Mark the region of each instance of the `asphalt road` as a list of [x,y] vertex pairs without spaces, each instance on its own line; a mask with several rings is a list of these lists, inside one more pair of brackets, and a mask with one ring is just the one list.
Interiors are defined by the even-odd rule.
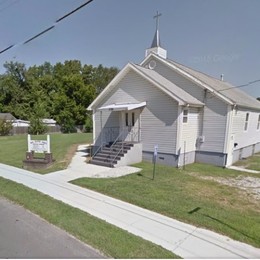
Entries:
[[0,197],[0,258],[105,258],[105,257],[92,248],[76,239],[64,231],[54,226],[20,206],[14,204]]

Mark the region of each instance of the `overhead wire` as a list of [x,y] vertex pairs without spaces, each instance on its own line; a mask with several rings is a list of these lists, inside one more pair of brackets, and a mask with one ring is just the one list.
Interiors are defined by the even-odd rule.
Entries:
[[241,85],[237,86],[231,87],[217,91],[217,92],[221,92],[232,89],[245,87],[255,83],[260,82],[260,79],[259,79],[257,80],[256,80],[249,82],[246,84]]
[[[55,28],[56,25],[63,20],[71,15],[84,7],[92,2],[94,0],[89,0],[87,1],[78,7],[74,9],[68,13],[64,15],[55,21],[55,23],[51,26],[37,34],[33,36],[27,40],[21,43],[23,44],[20,45],[24,45],[34,40],[42,35]],[[1,54],[20,44],[13,44],[0,51],[0,55]],[[16,0],[18,1],[20,0]]]

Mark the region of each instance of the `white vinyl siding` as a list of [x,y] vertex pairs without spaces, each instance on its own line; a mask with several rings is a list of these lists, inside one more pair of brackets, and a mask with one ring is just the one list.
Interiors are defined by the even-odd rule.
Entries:
[[140,117],[141,117],[140,123],[141,131],[141,143],[142,141],[144,151],[153,152],[154,146],[158,144],[159,147],[158,152],[165,153],[175,153],[176,149],[177,124],[178,104],[171,98],[156,87],[133,71],[130,71],[105,98],[99,105],[99,107],[115,103],[140,102],[146,101],[147,103],[146,107],[142,110]]
[[[205,91],[199,86],[187,79],[182,75],[174,71],[164,64],[159,61],[158,60],[156,65],[155,70],[163,76],[202,102],[205,103],[203,119],[203,128],[202,134],[205,138],[205,141],[200,145],[200,150],[211,152],[218,152],[222,153],[224,151],[225,143],[228,105],[224,102],[213,95],[205,94]],[[149,60],[146,62],[149,63]]]
[[213,95],[207,94],[205,101],[205,105],[204,110],[202,136],[206,137],[205,138],[205,142],[201,145],[200,149],[204,151],[217,152],[224,152],[225,146],[226,129],[228,109],[228,105]]
[[[234,142],[238,144],[234,150],[235,150],[251,145],[255,144],[260,142],[260,131],[258,130],[257,129],[256,124],[258,124],[259,116],[259,112],[257,111],[250,111],[246,109],[242,108],[237,108],[237,110],[232,114],[234,114],[233,119],[233,123],[232,132],[235,136],[235,138]],[[245,126],[246,114],[249,113],[249,118],[247,131],[243,130]]]
[[[189,108],[188,113],[188,119],[187,123],[183,123],[182,128],[182,139],[180,144],[181,148],[181,152],[183,153],[184,149],[184,141],[186,144],[186,152],[196,151],[196,146],[197,138],[199,137],[200,133],[200,109],[196,108]],[[188,109],[184,109],[183,112],[186,110]]]
[[188,93],[194,97],[202,102],[203,102],[204,92],[202,88],[198,86],[194,83],[187,79],[182,75],[179,74],[167,66],[158,61],[157,60],[157,64],[155,68],[153,69],[156,71],[161,75],[167,79],[172,82],[176,85],[181,88]]

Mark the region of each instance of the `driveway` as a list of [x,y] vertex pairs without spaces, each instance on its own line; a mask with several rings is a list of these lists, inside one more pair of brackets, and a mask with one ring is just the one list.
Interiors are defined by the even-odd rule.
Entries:
[[103,258],[105,257],[92,248],[81,242],[64,231],[48,223],[39,217],[26,210],[22,207],[14,204],[0,197],[0,258]]

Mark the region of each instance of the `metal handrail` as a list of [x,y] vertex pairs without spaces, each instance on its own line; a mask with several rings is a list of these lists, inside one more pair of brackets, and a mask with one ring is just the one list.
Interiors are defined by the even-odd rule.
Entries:
[[[122,144],[120,149],[112,159],[112,151],[114,147],[119,140],[122,136],[124,134],[126,134],[126,129],[128,128],[123,128],[123,129],[119,134],[112,144],[109,148],[109,156],[110,166],[112,167],[113,164],[116,159],[116,158],[124,148],[124,144],[125,144],[123,140],[122,139]],[[93,155],[92,158],[92,159],[97,155],[100,150],[102,151],[103,147],[108,143],[106,142],[102,142],[102,143]],[[133,131],[134,129],[133,127],[130,132],[129,130],[127,133],[127,134],[131,133],[133,136],[134,137],[130,139],[136,140],[135,139],[138,134],[138,131]]]
[[[124,132],[125,134],[125,129],[123,129],[119,135],[113,143],[110,148],[110,155],[111,157],[113,147],[119,139]],[[122,140],[122,144],[121,148],[118,152],[110,162],[111,167],[112,166],[114,161],[115,161],[116,157],[120,154],[121,150],[122,152],[124,148],[124,143]],[[138,133],[138,131],[135,131],[134,134],[134,138],[132,139],[136,139],[135,138]]]
[[122,146],[120,150],[118,152],[114,157],[113,160],[110,161],[110,164],[112,168],[113,163],[118,155],[119,155],[121,151],[123,151],[124,146],[123,145],[124,144],[122,140],[122,145]]
[[94,154],[92,155],[92,159],[96,156],[100,149],[102,152],[102,148],[105,146],[103,145],[107,143],[104,142],[102,143],[101,144]]

